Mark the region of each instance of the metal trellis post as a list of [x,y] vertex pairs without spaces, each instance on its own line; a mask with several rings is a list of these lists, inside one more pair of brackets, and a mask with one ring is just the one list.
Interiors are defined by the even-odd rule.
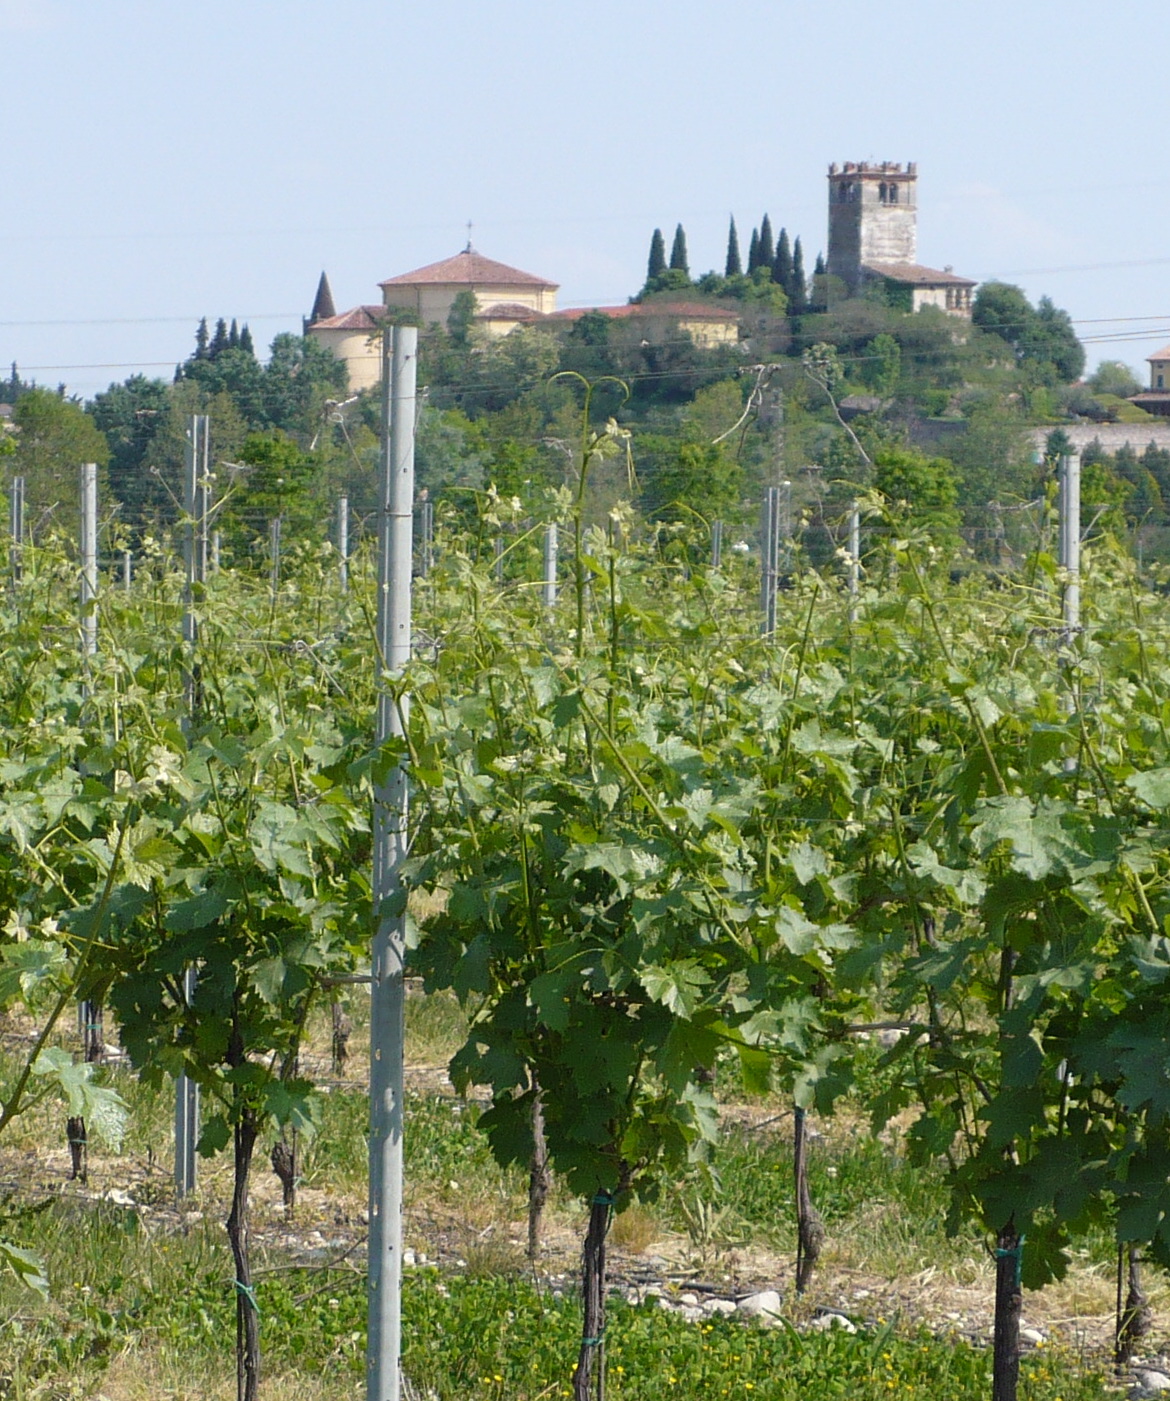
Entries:
[[[192,415],[187,439],[184,478],[184,593],[183,638],[187,653],[185,679],[185,724],[189,731],[198,703],[198,679],[195,652],[198,634],[195,606],[199,587],[205,582],[207,566],[207,496],[210,461],[210,418],[206,415]],[[177,1195],[181,1198],[195,1191],[197,1184],[197,1163],[196,1146],[200,1132],[200,1092],[198,1084],[182,1072],[176,1080],[174,1173]],[[183,1000],[190,1006],[196,993],[197,971],[193,966],[183,970]]]
[[23,475],[12,478],[9,504],[10,509],[11,561],[13,583],[18,585],[22,577],[25,503],[25,479]]
[[761,593],[762,631],[765,636],[772,636],[776,627],[780,525],[781,521],[781,487],[767,487],[764,501],[761,534]]
[[[400,872],[408,849],[408,785],[405,765],[399,762],[374,788],[373,901],[376,922],[371,967],[370,1166],[368,1270],[367,1401],[400,1401],[404,1085],[403,1081],[405,912]],[[377,643],[380,680],[375,735],[379,745],[405,732],[406,696],[393,696],[387,679],[400,673],[410,659],[417,350],[417,328],[399,326],[384,331],[382,367],[383,442],[379,502]]]
[[97,467],[95,463],[85,463],[80,468],[80,554],[81,565],[79,592],[82,650],[87,657],[97,652],[97,619],[96,604],[98,580],[97,575]]
[[548,609],[555,607],[557,596],[558,544],[558,528],[556,522],[551,522],[545,526],[543,556],[543,604]]
[[349,579],[349,503],[347,494],[340,494],[337,504],[337,542],[339,561],[339,586],[342,594],[348,593]]
[[710,556],[710,564],[713,569],[721,569],[723,538],[723,520],[714,520],[711,525]]

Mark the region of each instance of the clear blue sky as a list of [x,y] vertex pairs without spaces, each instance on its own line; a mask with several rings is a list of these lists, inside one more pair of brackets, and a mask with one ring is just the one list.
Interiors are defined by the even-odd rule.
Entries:
[[1089,341],[1090,359],[1122,358],[1145,372],[1143,357],[1170,340],[1170,190],[1163,159],[1170,11],[1157,6],[1072,0],[835,0],[623,0],[433,0],[408,6],[393,0],[0,0],[0,365],[15,360],[39,379],[85,395],[138,369],[165,376],[189,351],[198,316],[248,319],[261,348],[308,310],[320,270],[328,269],[340,308],[377,299],[377,281],[458,251],[471,218],[479,251],[560,282],[560,305],[623,302],[641,283],[651,230],[685,224],[694,272],[722,264],[729,212],[745,238],[763,213],[803,238],[809,263],[825,242],[825,168],[833,159],[918,161],[920,260],[979,278],[1002,277],[1069,308],[1083,336],[1137,335],[1135,339]]

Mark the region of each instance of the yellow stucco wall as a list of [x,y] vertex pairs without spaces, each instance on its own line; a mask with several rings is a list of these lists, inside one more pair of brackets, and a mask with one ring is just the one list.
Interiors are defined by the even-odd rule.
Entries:
[[381,355],[380,340],[365,331],[355,331],[320,329],[311,327],[308,333],[333,353],[335,357],[345,362],[348,372],[350,392],[357,392],[379,383],[381,375]]
[[555,290],[528,285],[487,287],[472,284],[412,286],[404,285],[383,287],[384,305],[416,310],[425,326],[435,322],[444,327],[456,297],[461,291],[471,290],[475,293],[479,312],[499,303],[514,303],[543,314],[555,310]]

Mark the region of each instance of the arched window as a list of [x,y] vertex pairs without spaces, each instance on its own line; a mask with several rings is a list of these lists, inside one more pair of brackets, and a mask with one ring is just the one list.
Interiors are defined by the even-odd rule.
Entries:
[[883,204],[887,203],[888,199],[888,194],[889,188],[885,182],[882,182],[879,187],[879,202]]
[[898,203],[898,186],[892,182],[889,187],[889,203],[894,204]]

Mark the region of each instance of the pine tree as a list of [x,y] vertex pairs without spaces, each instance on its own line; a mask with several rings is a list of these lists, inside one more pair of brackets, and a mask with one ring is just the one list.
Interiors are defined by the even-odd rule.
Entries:
[[681,271],[689,278],[689,267],[686,237],[681,223],[677,225],[673,242],[669,267]]
[[231,322],[228,338],[228,349],[239,349],[239,332],[237,322],[234,317]]
[[730,220],[725,271],[725,277],[741,276],[743,271],[736,226],[733,215]]
[[766,212],[762,220],[760,230],[758,256],[759,266],[770,268],[775,258],[775,249],[773,231],[769,216]]
[[203,317],[198,326],[196,336],[196,347],[194,356],[196,360],[208,359],[208,346],[209,338],[207,318]]
[[248,324],[245,322],[240,331],[239,346],[241,350],[254,357],[255,353],[253,339]]
[[786,229],[782,227],[776,246],[772,267],[772,279],[780,286],[791,301],[793,277],[793,258]]
[[647,283],[652,282],[666,270],[665,243],[661,230],[656,228],[653,233],[648,260]]
[[747,264],[747,272],[749,276],[754,272],[759,265],[759,233],[757,229],[753,228],[749,244],[749,248]]
[[797,236],[793,248],[791,266],[791,285],[789,291],[789,310],[792,315],[799,315],[808,309],[808,290],[804,267],[801,239]]
[[228,347],[228,333],[226,321],[222,317],[217,320],[215,330],[209,348],[209,358],[213,360]]

